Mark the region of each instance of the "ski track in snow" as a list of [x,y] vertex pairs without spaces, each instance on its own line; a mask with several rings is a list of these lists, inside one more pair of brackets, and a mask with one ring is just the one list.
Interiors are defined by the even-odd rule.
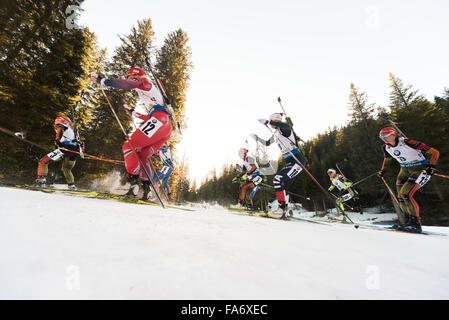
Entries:
[[[350,225],[335,224],[331,226],[298,221],[280,221],[231,213],[218,206],[200,207],[194,212],[117,202],[112,200],[93,199],[0,187],[0,299],[295,299],[449,299],[449,236],[430,236],[362,229],[357,230]],[[448,228],[425,227],[424,230],[435,230],[449,234]]]

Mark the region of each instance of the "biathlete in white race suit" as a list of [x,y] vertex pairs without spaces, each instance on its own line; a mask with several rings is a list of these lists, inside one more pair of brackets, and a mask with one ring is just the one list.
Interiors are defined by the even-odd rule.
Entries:
[[254,140],[266,146],[268,146],[275,142],[278,144],[286,163],[284,167],[275,175],[273,182],[274,188],[276,192],[276,196],[279,206],[276,210],[272,210],[269,215],[274,218],[280,218],[285,217],[288,207],[289,198],[288,189],[292,183],[294,178],[302,171],[302,167],[297,162],[294,157],[298,159],[304,167],[306,163],[305,157],[297,146],[296,137],[290,124],[286,122],[282,122],[282,114],[278,113],[275,113],[271,115],[269,120],[261,119],[258,121],[265,125],[269,125],[275,130],[273,136],[267,141],[260,138],[255,134],[251,135]]
[[[144,164],[147,172],[152,176],[151,169],[147,160],[154,154],[158,152],[160,148],[171,137],[172,131],[172,126],[168,111],[164,103],[163,96],[156,86],[150,80],[146,73],[141,68],[132,68],[127,75],[127,79],[111,79],[100,76],[96,74],[91,74],[91,81],[106,86],[118,89],[129,90],[135,90],[138,94],[140,100],[148,110],[147,114],[140,114],[133,111],[131,115],[145,121],[129,138],[123,145],[124,158],[127,174],[127,178],[131,185],[128,195],[135,195],[134,190],[138,185],[139,175],[144,187],[149,187],[149,181],[145,171],[141,168],[140,163]],[[132,151],[133,146],[137,152],[138,158],[135,152]]]
[[352,188],[353,183],[345,178],[343,175],[337,173],[335,169],[329,169],[327,172],[331,181],[332,185],[327,190],[332,191],[336,187],[340,191],[340,195],[338,197],[336,201],[341,211],[345,211],[343,203],[356,198],[357,194],[354,188]]
[[259,189],[259,185],[263,180],[259,167],[256,161],[253,157],[248,156],[248,150],[242,147],[239,151],[239,156],[243,161],[242,169],[243,173],[233,179],[233,182],[237,182],[239,179],[245,183],[241,186],[239,202],[243,206],[246,194],[246,190],[251,187],[254,187],[250,194],[250,203],[251,207],[254,206],[253,200],[255,195]]
[[384,177],[386,163],[393,158],[399,163],[401,168],[397,177],[396,185],[399,204],[403,213],[405,214],[405,221],[403,226],[407,231],[422,232],[419,206],[414,198],[414,194],[427,183],[436,172],[436,165],[440,155],[439,151],[421,142],[399,136],[396,130],[392,128],[384,128],[379,133],[379,137],[384,143],[382,147],[384,154],[384,159],[381,169],[378,174],[380,177]]
[[62,171],[66,180],[69,189],[75,190],[74,177],[72,171],[71,171],[75,165],[76,159],[80,156],[79,152],[83,151],[83,143],[77,140],[74,131],[74,126],[70,118],[63,116],[56,117],[54,124],[54,129],[56,134],[55,141],[58,147],[59,148],[51,152],[41,159],[38,166],[36,184],[42,187],[47,187],[47,182],[46,177],[48,173],[48,163],[62,161],[61,171]]

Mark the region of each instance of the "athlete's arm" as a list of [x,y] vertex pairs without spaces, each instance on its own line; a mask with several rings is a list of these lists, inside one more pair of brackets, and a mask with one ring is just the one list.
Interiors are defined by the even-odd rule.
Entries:
[[292,129],[291,127],[288,123],[276,121],[270,121],[269,125],[276,127],[274,128],[279,128],[283,136],[288,137],[291,135],[291,131]]
[[259,143],[266,146],[270,146],[271,144],[275,142],[274,135],[268,140],[267,141],[263,139],[262,139],[256,135],[254,134],[250,136],[252,137],[252,138]]
[[254,164],[250,164],[251,166],[250,170],[247,171],[247,174],[251,174],[252,173],[256,170],[256,166]]
[[392,158],[390,154],[386,151],[386,144],[385,144],[383,145],[382,146],[382,151],[384,155],[383,163],[378,175],[381,177],[384,175],[385,169],[386,164],[389,163]]
[[141,84],[141,82],[129,79],[122,79],[116,78],[118,79],[112,79],[106,78],[101,81],[103,85],[117,89],[130,90],[138,88]]
[[424,152],[427,157],[428,157],[430,165],[435,165],[438,161],[440,155],[439,151],[435,149],[430,147],[423,143],[415,140],[409,139],[405,139],[404,142],[410,147],[420,151]]

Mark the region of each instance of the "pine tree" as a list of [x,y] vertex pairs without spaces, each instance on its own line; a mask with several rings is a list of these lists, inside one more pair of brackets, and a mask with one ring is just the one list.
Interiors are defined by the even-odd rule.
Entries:
[[[188,82],[190,78],[190,72],[193,66],[191,62],[191,51],[188,45],[188,39],[187,34],[181,29],[178,30],[169,34],[166,38],[162,47],[158,50],[156,55],[157,61],[155,65],[157,76],[163,83],[165,87],[172,106],[175,112],[178,122],[180,122],[182,129],[186,127],[184,119],[185,119],[185,111],[186,91],[188,87]],[[174,137],[175,143],[179,142],[180,137]]]
[[417,100],[423,99],[422,95],[419,95],[417,90],[412,90],[412,85],[405,85],[403,81],[395,76],[391,73],[389,74],[391,91],[390,96],[390,107],[392,111],[396,111],[401,108],[408,108],[411,104]]
[[[83,85],[82,79],[86,79],[85,64],[93,43],[88,31],[83,29],[68,29],[65,22],[66,18],[64,12],[68,5],[80,4],[84,1],[33,1],[19,0],[13,2],[9,1],[0,11],[0,25],[2,29],[0,40],[0,124],[12,130],[25,132],[30,139],[52,150],[54,136],[53,123],[55,118],[61,114],[69,115],[71,106],[79,94]],[[0,170],[11,177],[28,177],[28,182],[34,178],[38,159],[42,157],[42,152],[2,136],[1,156],[4,161]]]
[[359,88],[357,88],[352,82],[350,86],[349,111],[351,111],[350,115],[352,124],[353,123],[361,122],[367,125],[368,120],[373,119],[374,115],[375,105],[368,103],[368,98],[365,92],[359,92]]

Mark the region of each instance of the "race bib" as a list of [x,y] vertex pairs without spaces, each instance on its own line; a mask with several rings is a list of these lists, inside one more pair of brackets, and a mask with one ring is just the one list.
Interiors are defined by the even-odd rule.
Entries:
[[254,184],[257,185],[262,182],[262,177],[260,176],[256,176],[251,179]]
[[63,152],[59,149],[56,150],[48,154],[47,155],[51,160],[56,161],[63,157],[64,156]]
[[162,122],[155,118],[150,118],[149,120],[142,125],[139,129],[140,130],[148,137],[151,138],[158,130],[163,124]]
[[168,174],[170,169],[172,169],[168,166],[164,166],[161,171],[161,174],[164,175]]
[[302,169],[298,164],[295,164],[292,168],[287,174],[288,177],[292,179],[303,170]]
[[426,184],[427,184],[430,179],[432,176],[427,174],[423,172],[418,176],[418,177],[415,182],[417,184],[421,186],[422,187]]

